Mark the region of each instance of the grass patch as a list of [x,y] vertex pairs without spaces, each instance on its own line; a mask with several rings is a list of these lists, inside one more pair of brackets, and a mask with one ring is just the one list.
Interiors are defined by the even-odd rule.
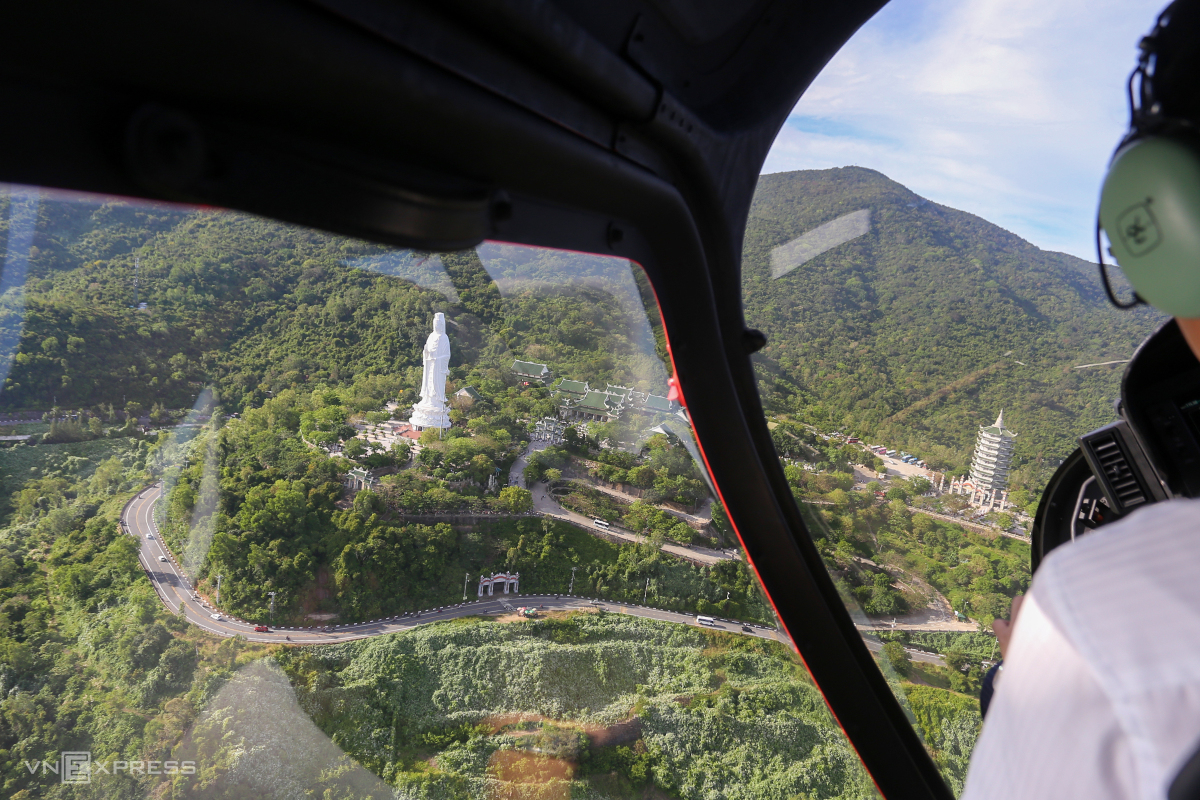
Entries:
[[946,690],[950,690],[950,680],[946,668],[914,662],[911,669],[910,677],[917,679],[912,682],[917,685],[925,685]]
[[982,721],[977,698],[931,686],[920,686],[910,683],[902,686],[919,730],[936,763],[956,794],[962,791],[970,755],[978,736]]
[[796,679],[796,659],[787,648],[763,641],[735,647],[732,636],[615,614],[579,614],[569,618],[467,628],[438,623],[402,633],[324,648],[294,648],[279,657],[312,720],[352,756],[403,791],[418,795],[425,786],[455,787],[463,797],[521,796],[524,786],[556,784],[561,796],[592,796],[601,791],[617,797],[837,797],[849,800],[875,796],[869,782],[814,686]]
[[26,444],[0,449],[0,519],[7,518],[12,509],[12,495],[22,489],[31,480],[47,477],[60,476],[72,481],[86,479],[92,475],[98,465],[110,457],[137,449],[138,441],[128,438],[117,438],[68,443],[31,446]]
[[564,507],[591,518],[599,518],[612,522],[620,521],[628,509],[629,505],[607,494],[580,482],[569,482],[570,492],[564,495],[555,495],[558,502]]
[[[50,423],[32,422],[30,423],[22,423],[14,425],[2,426],[7,435],[27,435],[47,433],[50,429]],[[11,434],[7,433],[11,430]]]

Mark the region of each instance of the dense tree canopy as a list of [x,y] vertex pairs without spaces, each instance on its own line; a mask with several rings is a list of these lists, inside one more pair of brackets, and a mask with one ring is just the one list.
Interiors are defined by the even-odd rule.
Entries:
[[[1065,254],[1044,251],[975,216],[927,201],[872,169],[850,168],[773,174],[761,177],[747,227],[743,259],[743,285],[747,322],[767,334],[768,343],[755,360],[767,412],[790,415],[828,430],[844,428],[917,454],[941,468],[965,471],[978,426],[991,423],[1003,408],[1007,424],[1017,432],[1017,479],[1039,490],[1050,462],[1071,452],[1076,437],[1111,420],[1121,368],[1074,369],[1078,365],[1127,358],[1162,318],[1150,309],[1122,312],[1108,306],[1092,264]],[[871,231],[812,259],[778,278],[772,276],[771,250],[841,215],[868,208]]]

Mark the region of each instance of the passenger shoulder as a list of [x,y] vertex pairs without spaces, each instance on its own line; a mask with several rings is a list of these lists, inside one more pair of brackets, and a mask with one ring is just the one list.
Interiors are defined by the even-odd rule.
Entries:
[[1129,566],[1147,558],[1157,560],[1164,554],[1162,548],[1169,545],[1176,557],[1185,557],[1190,553],[1200,554],[1200,500],[1178,499],[1151,505],[1137,511],[1123,519],[1092,532],[1069,544],[1056,549],[1044,560],[1037,576],[1074,572],[1076,568],[1095,565],[1098,561],[1122,560]]
[[1093,639],[1103,638],[1099,629],[1134,614],[1145,614],[1145,609],[1154,608],[1156,623],[1193,628],[1200,620],[1194,609],[1200,608],[1200,582],[1195,580],[1200,568],[1200,500],[1173,500],[1151,506],[1055,550],[1043,561],[1030,588],[1050,619],[1076,640],[1084,630],[1095,629]]

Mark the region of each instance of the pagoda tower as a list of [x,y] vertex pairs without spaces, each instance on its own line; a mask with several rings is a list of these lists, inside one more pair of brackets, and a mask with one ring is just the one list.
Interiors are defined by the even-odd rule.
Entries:
[[1013,443],[1017,434],[1004,426],[1002,410],[993,426],[980,426],[971,466],[970,477],[975,489],[990,494],[1006,488],[1013,454]]

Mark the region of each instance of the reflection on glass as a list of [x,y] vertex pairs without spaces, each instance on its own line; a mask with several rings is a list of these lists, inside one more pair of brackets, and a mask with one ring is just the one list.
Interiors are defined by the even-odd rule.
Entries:
[[5,193],[3,205],[0,209],[0,218],[5,222],[6,253],[0,276],[0,386],[7,377],[16,356],[24,322],[25,288],[28,265],[40,202],[40,194],[36,189],[30,190],[14,187]]
[[[180,739],[172,754],[180,764],[181,774],[170,781],[174,795],[186,797],[287,797],[324,796],[383,799],[396,797],[394,789],[344,752],[313,720],[314,709],[300,705],[308,696],[298,693],[274,659],[265,656],[261,650],[244,649],[237,640],[225,640],[216,654],[244,664],[224,680]],[[190,764],[194,772],[183,774]]]
[[827,251],[842,244],[864,235],[870,231],[870,209],[863,209],[839,217],[816,228],[786,243],[772,248],[771,255],[771,277],[778,278]]
[[775,622],[711,494],[686,415],[669,394],[662,324],[641,269],[626,260],[493,243],[453,254],[400,251],[234,213],[56,195],[35,204],[36,226],[8,225],[8,250],[27,254],[24,320],[7,327],[18,344],[0,403],[0,776],[6,797],[60,792],[64,752],[95,764],[87,797],[647,797],[872,797],[874,789]]
[[459,304],[461,300],[438,254],[434,253],[420,253],[410,250],[392,250],[379,254],[361,257],[346,261],[346,265],[353,268],[369,270],[397,277],[420,287],[438,292],[451,304]]

